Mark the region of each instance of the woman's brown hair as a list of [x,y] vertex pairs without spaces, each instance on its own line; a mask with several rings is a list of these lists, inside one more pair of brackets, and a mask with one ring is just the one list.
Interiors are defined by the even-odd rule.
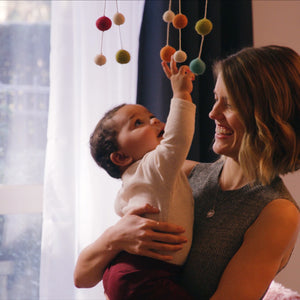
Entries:
[[252,180],[267,184],[278,175],[294,171],[299,168],[300,138],[300,56],[290,48],[279,46],[267,46],[258,48],[246,48],[235,54],[216,63],[214,67],[214,72],[221,75],[231,99],[234,104],[245,127],[245,133],[243,137],[239,154],[239,161],[246,175]]

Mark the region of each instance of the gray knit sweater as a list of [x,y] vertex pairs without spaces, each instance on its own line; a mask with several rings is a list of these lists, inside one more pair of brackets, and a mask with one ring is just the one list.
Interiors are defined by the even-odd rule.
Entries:
[[[190,174],[189,179],[193,192],[195,203],[195,215],[192,247],[183,272],[183,283],[187,290],[198,299],[209,299],[215,292],[222,274],[228,263],[242,244],[244,235],[248,228],[251,226],[265,206],[274,199],[283,198],[290,200],[297,206],[295,202],[280,178],[276,178],[269,186],[263,186],[258,184],[253,186],[247,185],[238,190],[226,191],[221,190],[218,183],[218,179],[223,166],[223,161],[220,160],[214,163],[201,163],[197,165]],[[212,208],[214,199],[216,199],[215,204],[215,215],[211,218],[206,217],[207,212]]]

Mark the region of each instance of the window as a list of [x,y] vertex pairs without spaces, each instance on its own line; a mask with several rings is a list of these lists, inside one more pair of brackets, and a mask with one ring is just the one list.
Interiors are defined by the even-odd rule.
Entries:
[[42,190],[46,142],[49,89],[50,18],[50,1],[6,1],[0,0],[0,147],[0,299],[39,299],[39,283],[40,249],[42,221]]

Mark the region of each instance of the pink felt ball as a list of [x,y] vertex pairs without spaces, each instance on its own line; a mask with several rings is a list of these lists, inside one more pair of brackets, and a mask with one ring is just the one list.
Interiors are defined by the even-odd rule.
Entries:
[[114,24],[118,25],[122,25],[125,21],[125,18],[123,14],[118,12],[113,16],[113,20]]
[[111,25],[112,25],[112,21],[107,17],[105,16],[101,16],[103,17],[98,18],[96,22],[96,24],[97,28],[101,31],[105,31],[109,29],[110,29]]
[[106,62],[106,57],[102,54],[98,55],[97,55],[94,60],[95,63],[100,66],[104,65]]

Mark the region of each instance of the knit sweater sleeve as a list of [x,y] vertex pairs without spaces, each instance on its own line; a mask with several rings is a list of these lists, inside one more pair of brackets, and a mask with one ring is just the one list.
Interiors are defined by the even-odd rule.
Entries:
[[152,164],[159,176],[163,178],[172,185],[187,156],[191,145],[194,133],[196,107],[193,103],[180,99],[174,98],[171,100],[170,111],[166,123],[164,137],[153,153],[149,154],[149,159],[152,159]]

